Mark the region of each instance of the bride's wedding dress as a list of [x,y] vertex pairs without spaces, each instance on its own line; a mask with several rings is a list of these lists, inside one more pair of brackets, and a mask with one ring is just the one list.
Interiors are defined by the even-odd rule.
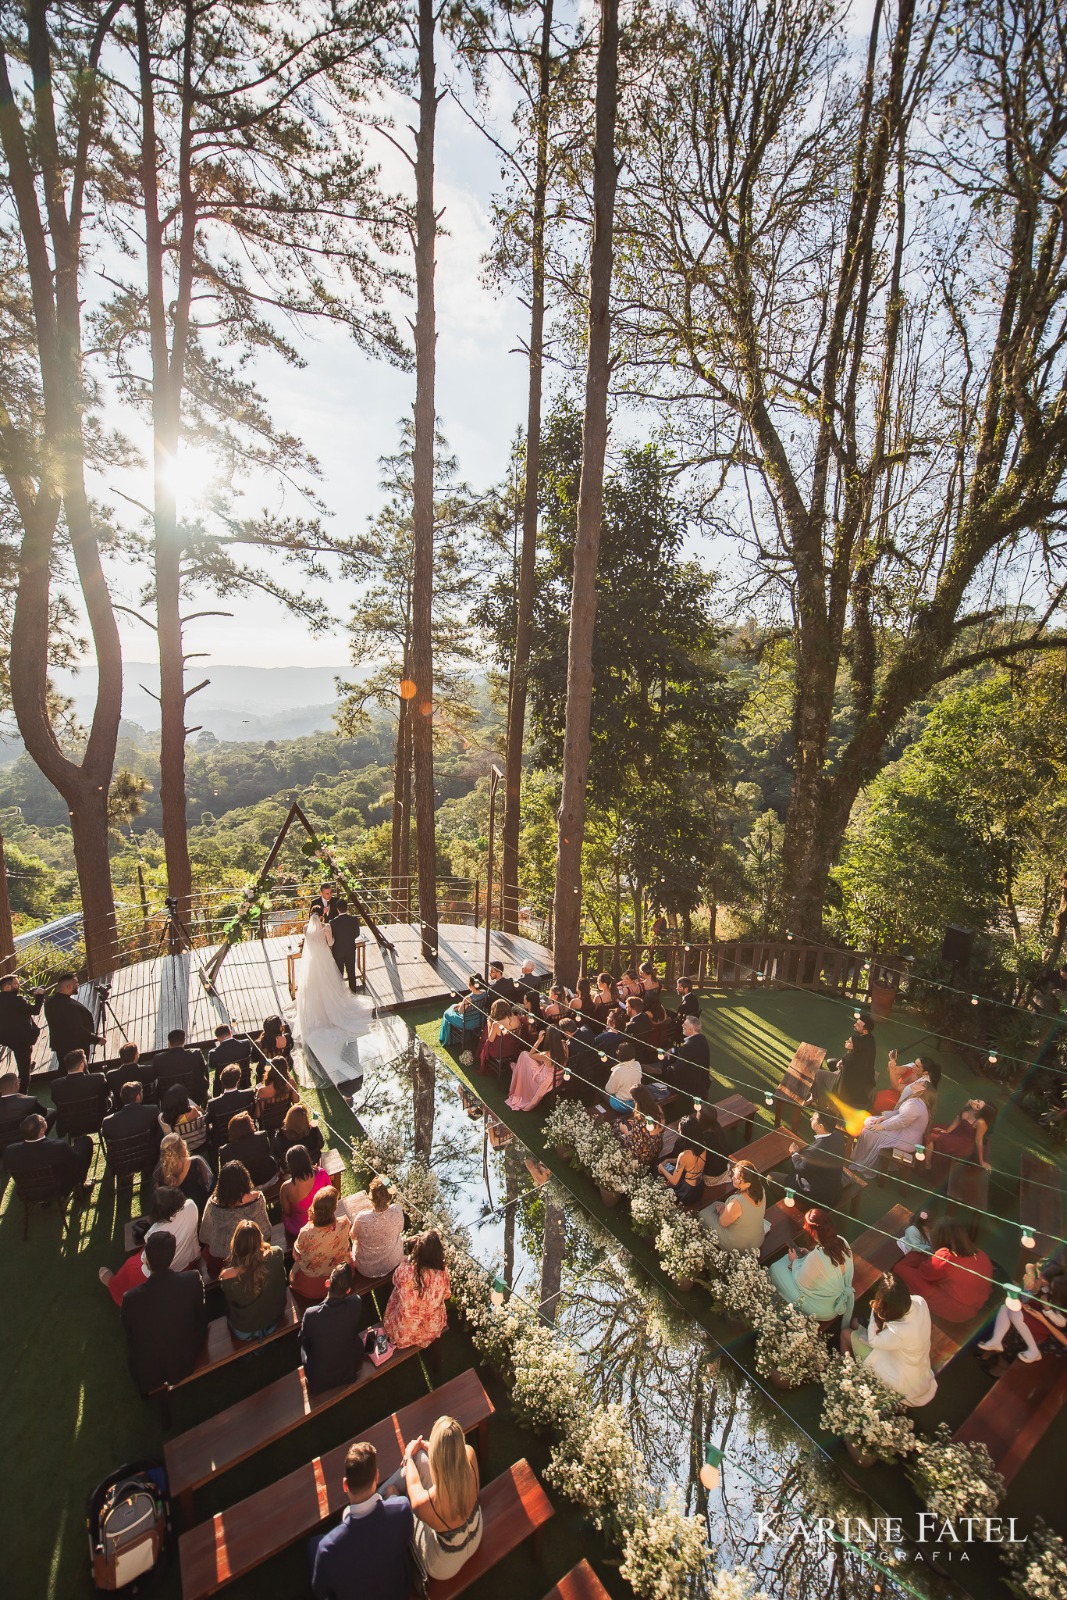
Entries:
[[341,1034],[346,1041],[365,1029],[368,1013],[374,1010],[368,999],[355,996],[349,989],[331,954],[328,930],[317,913],[312,913],[307,926],[298,970],[295,1021],[295,1038],[305,1044],[311,1042],[316,1054],[314,1035]]

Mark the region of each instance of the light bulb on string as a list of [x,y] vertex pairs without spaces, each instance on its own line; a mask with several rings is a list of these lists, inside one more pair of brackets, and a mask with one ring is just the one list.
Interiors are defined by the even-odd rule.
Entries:
[[920,1143],[915,1146],[915,1162],[924,1162],[926,1158],[926,1153],[924,1145]]
[[601,1052],[599,1059],[603,1062],[607,1062],[608,1057],[606,1052]]
[[1021,1309],[1021,1292],[1017,1286],[1008,1284],[1004,1304],[1007,1310],[1012,1311],[1017,1311]]
[[571,1074],[570,1070],[565,1068],[563,1074],[563,1081],[568,1083],[571,1079]]
[[773,1108],[774,1100],[773,1092],[767,1091],[764,1096],[764,1100],[767,1107]]
[[490,1300],[493,1306],[497,1308],[502,1307],[504,1303],[507,1290],[507,1285],[499,1276],[494,1278],[493,1284],[490,1293]]
[[1033,1232],[1029,1226],[1024,1224],[1022,1227],[1022,1232],[1021,1241],[1023,1248],[1030,1250],[1036,1248],[1036,1238]]
[[988,1054],[988,1063],[995,1066],[998,1062],[998,1056],[994,1051]]
[[721,1481],[721,1467],[723,1459],[723,1452],[717,1447],[709,1443],[706,1447],[705,1454],[705,1460],[699,1472],[699,1478],[706,1490],[711,1491],[718,1487]]
[[861,1016],[861,1011],[858,1009],[854,1009],[853,1013],[854,1019],[859,1020]]
[[972,994],[970,1002],[973,1006],[977,1006],[979,1003],[979,996],[976,994]]
[[795,1190],[787,1188],[784,1193],[783,1200],[783,1205],[789,1208],[794,1208],[796,1204]]
[[661,1061],[665,1060],[665,1052],[661,1050],[657,1052],[657,1058]]

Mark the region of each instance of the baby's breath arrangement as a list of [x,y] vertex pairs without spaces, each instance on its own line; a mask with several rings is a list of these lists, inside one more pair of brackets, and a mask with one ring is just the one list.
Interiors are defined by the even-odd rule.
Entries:
[[679,1600],[690,1593],[692,1579],[702,1573],[708,1555],[707,1530],[703,1520],[687,1516],[675,1491],[658,1505],[639,1504],[634,1520],[623,1532],[623,1559],[619,1573],[644,1600]]
[[590,1120],[589,1116],[582,1104],[562,1098],[545,1119],[543,1127],[545,1143],[561,1149],[576,1151],[586,1139]]
[[696,1218],[673,1206],[672,1212],[663,1219],[655,1243],[661,1269],[666,1275],[676,1280],[696,1280],[703,1276],[709,1260],[709,1246],[714,1250],[714,1243]]
[[633,1184],[629,1196],[631,1220],[636,1232],[648,1236],[658,1234],[663,1224],[674,1216],[681,1214],[671,1191],[658,1175],[643,1173]]
[[716,1265],[716,1277],[713,1287],[713,1296],[724,1315],[758,1329],[767,1321],[779,1298],[767,1272],[760,1265],[756,1251],[730,1251],[723,1253]]
[[848,1441],[858,1450],[885,1461],[891,1461],[912,1452],[916,1445],[913,1420],[905,1414],[901,1397],[881,1384],[869,1371],[857,1364],[851,1355],[840,1354],[832,1359],[823,1376],[824,1400],[820,1423],[823,1429]]
[[763,1376],[775,1375],[785,1387],[794,1388],[813,1382],[825,1372],[830,1360],[828,1347],[816,1321],[788,1302],[782,1302],[772,1308],[767,1318],[758,1329],[754,1360],[758,1372]]
[[1061,1600],[1067,1592],[1067,1544],[1038,1516],[1024,1546],[1004,1546],[1003,1557],[1010,1570],[1004,1586],[1019,1600]]
[[990,1452],[982,1442],[955,1442],[947,1424],[940,1423],[933,1438],[918,1439],[907,1474],[930,1510],[949,1520],[971,1516],[993,1516],[1005,1492],[1004,1479],[996,1472]]

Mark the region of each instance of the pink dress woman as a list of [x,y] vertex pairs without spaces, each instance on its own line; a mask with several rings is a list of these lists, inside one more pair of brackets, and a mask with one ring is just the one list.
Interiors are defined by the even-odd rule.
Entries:
[[513,1067],[509,1094],[506,1103],[513,1110],[525,1111],[534,1108],[554,1086],[556,1070],[551,1060],[544,1054],[523,1050]]
[[319,1191],[330,1186],[332,1180],[324,1169],[319,1168],[315,1170],[311,1187],[302,1200],[293,1202],[292,1209],[284,1218],[285,1232],[290,1241],[295,1240],[309,1220],[310,1209],[315,1196]]
[[416,1287],[414,1267],[410,1259],[404,1259],[395,1270],[392,1289],[383,1318],[384,1333],[394,1345],[401,1348],[414,1347],[425,1348],[443,1333],[447,1325],[446,1302],[450,1293],[450,1281],[447,1269],[423,1271],[421,1294]]

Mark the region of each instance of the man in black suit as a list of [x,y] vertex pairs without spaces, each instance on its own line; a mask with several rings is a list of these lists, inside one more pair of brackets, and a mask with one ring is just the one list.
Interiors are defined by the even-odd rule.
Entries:
[[54,1080],[51,1086],[52,1099],[57,1111],[57,1130],[61,1137],[66,1134],[66,1119],[77,1117],[84,1107],[91,1111],[97,1127],[101,1122],[110,1102],[106,1076],[101,1072],[88,1073],[85,1051],[77,1050],[70,1053],[64,1062],[65,1074]]
[[627,1021],[625,1028],[626,1035],[637,1047],[637,1059],[643,1065],[651,1065],[657,1058],[657,1050],[651,1043],[651,1036],[653,1032],[653,1022],[646,1010],[644,998],[636,996],[629,996],[626,1002]]
[[844,1179],[844,1140],[841,1119],[832,1111],[815,1111],[810,1119],[814,1142],[805,1148],[797,1141],[791,1148],[792,1175],[787,1169],[772,1175],[784,1187],[796,1186],[815,1206],[839,1207]]
[[492,962],[489,967],[489,987],[494,999],[503,999],[512,1004],[522,1005],[522,996],[513,980],[505,976],[503,963],[497,960]]
[[682,1026],[683,1018],[688,1015],[700,1018],[701,1010],[699,997],[690,978],[683,974],[676,980],[676,990],[678,997],[678,1004],[675,1011],[675,1038],[679,1043],[683,1037]]
[[178,1383],[190,1375],[206,1338],[208,1322],[202,1278],[198,1273],[172,1271],[176,1242],[173,1234],[162,1229],[149,1234],[143,1248],[150,1276],[123,1296],[120,1313],[127,1344],[130,1367],[141,1394],[146,1396],[166,1384]]
[[20,1091],[18,1074],[11,1072],[0,1077],[0,1147],[12,1141],[25,1118],[31,1114],[45,1117],[49,1129],[55,1119],[55,1110],[47,1108],[35,1097]]
[[185,1049],[186,1033],[182,1028],[169,1031],[167,1049],[158,1052],[153,1061],[157,1098],[161,1104],[167,1089],[176,1084],[184,1088],[197,1106],[203,1107],[207,1096],[208,1078],[205,1060],[201,1051]]
[[101,1130],[105,1143],[132,1138],[149,1130],[154,1133],[157,1147],[162,1135],[162,1130],[159,1124],[159,1105],[144,1103],[142,1085],[138,1082],[131,1081],[122,1085],[120,1092],[121,1109],[104,1118]]
[[223,1067],[221,1074],[221,1091],[208,1101],[206,1111],[208,1139],[216,1149],[227,1138],[230,1119],[242,1112],[251,1112],[255,1099],[255,1091],[249,1086],[243,1088],[241,1068],[237,1063]]
[[41,1008],[43,995],[35,990],[32,1002],[20,993],[20,979],[12,973],[0,978],[0,1044],[10,1049],[16,1064],[20,1090],[23,1095],[28,1093],[33,1046],[40,1033],[40,1028],[36,1020]]
[[73,973],[64,973],[57,981],[55,991],[44,1003],[44,1013],[49,1032],[50,1042],[62,1072],[62,1064],[72,1050],[82,1049],[90,1059],[95,1044],[103,1042],[97,1031],[96,1021],[91,1011],[76,998],[77,980]]
[[43,1116],[32,1114],[25,1118],[21,1126],[21,1139],[8,1146],[3,1157],[5,1166],[16,1183],[23,1179],[35,1177],[46,1171],[52,1174],[62,1196],[73,1193],[76,1201],[85,1202],[91,1197],[91,1186],[86,1180],[93,1153],[92,1140],[87,1136],[79,1136],[69,1144],[61,1140],[46,1137],[47,1123]]
[[352,1290],[353,1267],[347,1263],[336,1266],[330,1276],[328,1297],[321,1304],[310,1306],[303,1313],[300,1330],[300,1353],[308,1390],[313,1393],[354,1382],[365,1355],[365,1349],[360,1331],[362,1312],[362,1298]]
[[348,911],[347,902],[343,897],[338,897],[335,903],[336,908],[329,925],[332,937],[331,953],[339,971],[347,980],[350,990],[356,990],[356,963],[355,950],[361,926],[357,917]]
[[127,1082],[139,1082],[146,1091],[150,1088],[154,1089],[155,1073],[154,1064],[141,1062],[139,1048],[136,1044],[128,1042],[120,1047],[117,1066],[109,1070],[105,1076],[113,1107],[117,1110],[121,1102],[120,1096],[122,1086]]
[[693,1100],[706,1100],[710,1091],[710,1044],[703,1032],[700,1015],[684,1016],[682,1026],[683,1034],[682,1043],[669,1058],[662,1071],[663,1080],[673,1089]]
[[226,1067],[236,1065],[241,1069],[240,1082],[243,1088],[251,1087],[251,1065],[252,1043],[250,1039],[234,1039],[231,1027],[221,1023],[215,1030],[216,1044],[209,1053],[207,1060],[212,1076],[212,1096],[220,1094],[221,1074]]
[[336,913],[336,906],[334,902],[334,886],[332,882],[325,882],[319,886],[318,894],[311,900],[310,913],[318,912],[324,923],[331,923]]
[[845,1041],[843,1057],[835,1063],[816,1069],[813,1087],[814,1102],[826,1109],[833,1109],[832,1101],[837,1100],[856,1110],[869,1109],[876,1087],[875,1046],[872,1015],[864,1010],[854,1021],[852,1033]]

